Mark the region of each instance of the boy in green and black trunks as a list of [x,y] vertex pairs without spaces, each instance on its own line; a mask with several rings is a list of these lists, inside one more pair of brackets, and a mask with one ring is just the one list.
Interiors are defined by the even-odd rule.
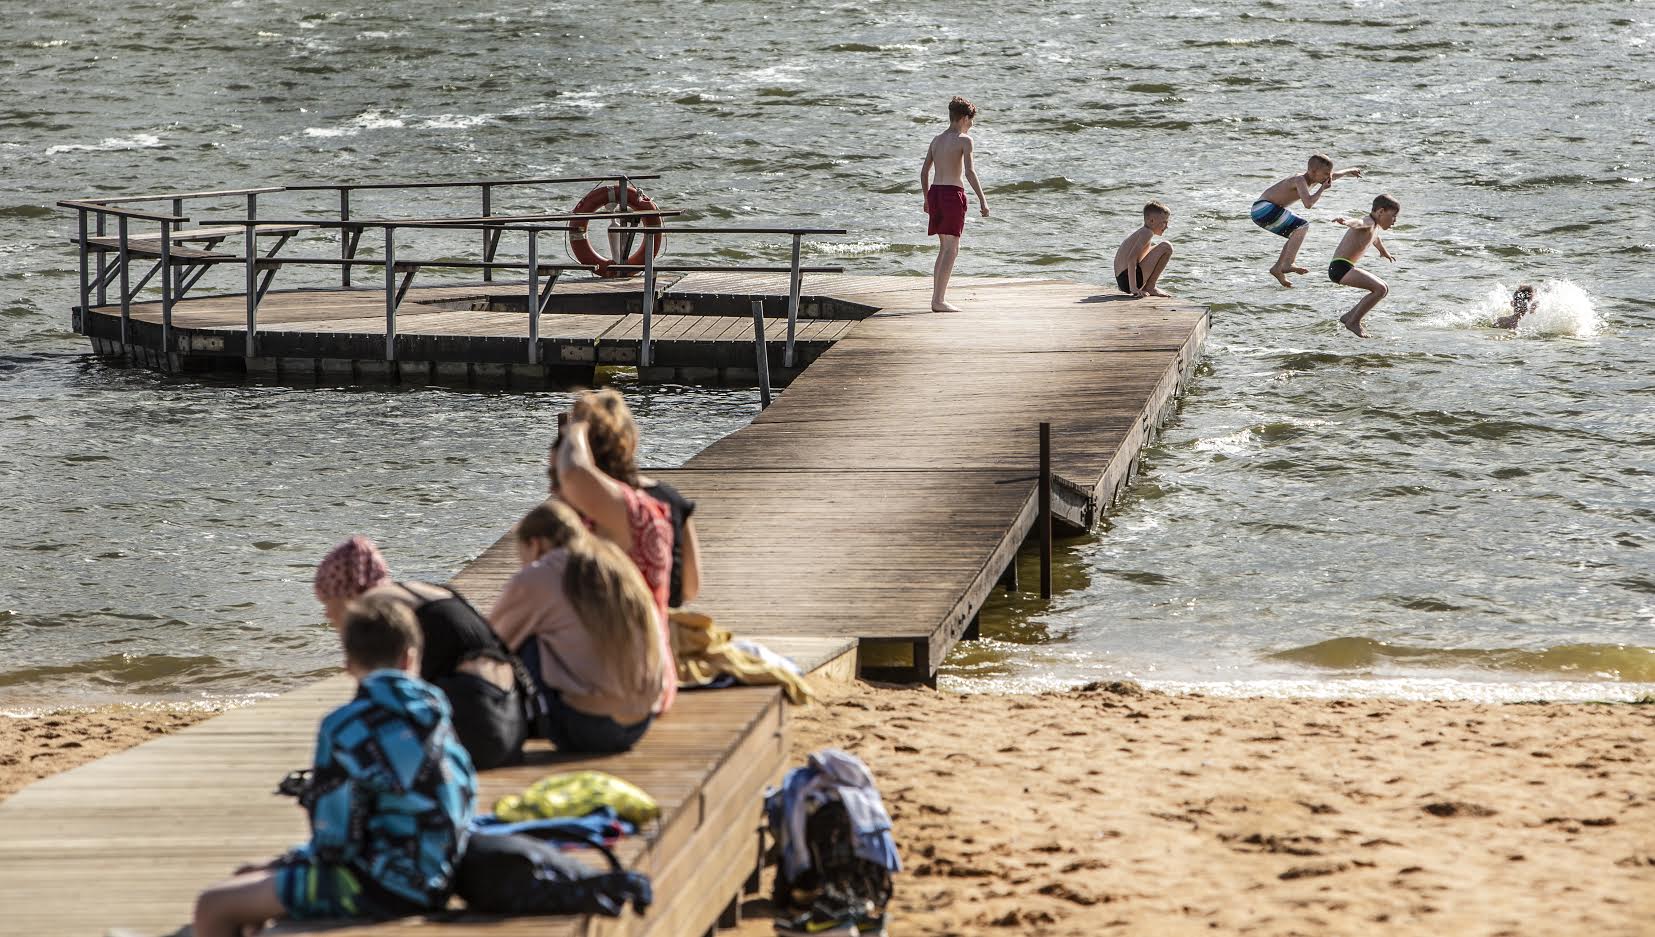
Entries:
[[1343,237],[1328,268],[1329,279],[1335,284],[1368,290],[1368,294],[1362,298],[1339,320],[1345,327],[1360,337],[1368,337],[1362,318],[1388,294],[1388,286],[1379,278],[1356,267],[1356,263],[1371,243],[1380,256],[1390,261],[1395,261],[1379,237],[1379,231],[1391,229],[1400,211],[1399,201],[1388,195],[1382,194],[1374,197],[1369,214],[1352,222],[1340,217],[1333,221],[1350,229]]
[[1285,276],[1289,272],[1299,274],[1308,272],[1305,268],[1294,265],[1294,260],[1308,232],[1309,222],[1292,212],[1288,207],[1301,200],[1306,208],[1313,207],[1335,180],[1345,177],[1361,177],[1361,169],[1335,171],[1332,159],[1318,152],[1309,157],[1306,172],[1279,181],[1265,190],[1251,207],[1250,216],[1259,227],[1287,239],[1276,262],[1268,272],[1284,287],[1294,286]]

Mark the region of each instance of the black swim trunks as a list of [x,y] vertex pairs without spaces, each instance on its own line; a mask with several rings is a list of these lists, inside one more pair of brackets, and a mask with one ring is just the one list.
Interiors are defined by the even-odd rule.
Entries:
[[1351,261],[1344,258],[1336,258],[1329,263],[1328,274],[1330,281],[1336,284],[1341,284],[1343,279],[1355,266]]
[[[1116,273],[1116,282],[1120,292],[1129,295],[1133,292],[1131,288],[1127,270],[1123,270]],[[1145,281],[1145,276],[1141,264],[1136,265],[1137,275],[1137,281],[1141,289]]]

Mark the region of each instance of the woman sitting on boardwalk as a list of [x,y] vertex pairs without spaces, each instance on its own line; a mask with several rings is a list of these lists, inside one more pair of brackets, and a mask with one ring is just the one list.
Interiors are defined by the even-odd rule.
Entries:
[[357,535],[335,546],[317,566],[313,589],[335,629],[341,628],[350,603],[362,597],[386,598],[408,607],[421,627],[423,642],[419,676],[442,689],[450,699],[456,733],[478,769],[487,769],[517,760],[527,729],[523,704],[527,688],[515,673],[511,657],[479,612],[453,589],[428,583],[395,581],[378,547],[368,539]]
[[[674,538],[669,507],[639,489],[636,462],[638,433],[635,421],[620,394],[608,389],[580,396],[570,412],[568,423],[551,452],[549,470],[551,494],[578,512],[587,525],[601,537],[620,547],[636,566],[655,601],[665,690],[659,713],[665,713],[676,696],[677,682],[666,613],[671,595],[671,576]],[[618,477],[603,470],[605,464],[622,472]]]
[[547,735],[559,750],[575,752],[619,752],[631,748],[644,735],[663,700],[666,686],[660,653],[657,602],[632,562],[613,543],[587,532],[582,519],[568,506],[551,500],[535,508],[518,523],[515,532],[522,568],[509,580],[491,612],[491,623],[502,641],[521,656],[545,701]]

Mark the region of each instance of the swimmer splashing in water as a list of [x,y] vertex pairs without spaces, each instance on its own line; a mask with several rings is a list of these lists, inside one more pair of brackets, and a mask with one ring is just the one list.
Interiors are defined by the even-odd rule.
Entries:
[[1538,311],[1538,305],[1535,288],[1529,284],[1522,284],[1515,289],[1511,301],[1512,315],[1498,318],[1494,323],[1495,327],[1505,329],[1516,330],[1519,323],[1525,315]]

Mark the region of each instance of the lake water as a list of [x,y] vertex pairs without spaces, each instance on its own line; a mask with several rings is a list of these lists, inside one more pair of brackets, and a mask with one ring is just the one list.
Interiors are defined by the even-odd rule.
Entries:
[[[985,616],[986,641],[949,661],[945,682],[966,689],[1031,688],[1120,675],[1210,691],[1606,698],[1648,692],[1655,683],[1655,222],[1651,221],[1655,13],[1644,3],[1223,3],[1047,4],[1010,14],[1000,3],[628,4],[597,18],[583,4],[500,2],[463,14],[402,0],[344,14],[321,0],[271,0],[188,7],[141,1],[93,8],[41,5],[10,20],[0,64],[0,565],[0,708],[107,699],[221,700],[279,689],[334,667],[337,654],[309,596],[308,567],[337,538],[358,531],[382,540],[399,575],[444,576],[488,543],[539,493],[548,425],[567,395],[252,387],[105,368],[68,329],[77,271],[57,197],[320,181],[576,174],[620,167],[667,174],[647,187],[657,200],[715,221],[823,224],[851,229],[812,254],[866,272],[928,272],[917,163],[951,93],[978,101],[977,160],[994,215],[967,228],[961,274],[1041,274],[1106,284],[1113,251],[1149,197],[1171,204],[1175,258],[1162,286],[1214,310],[1203,370],[1126,500],[1098,535],[1063,547],[1056,603],[1000,602]],[[1251,200],[1318,149],[1368,175],[1339,182],[1315,210],[1298,287],[1285,292],[1264,274],[1280,243],[1248,222]],[[1389,243],[1398,263],[1365,262],[1393,286],[1360,342],[1334,322],[1358,295],[1325,281],[1339,214],[1358,214],[1383,190],[1404,205]],[[751,391],[664,388],[633,393],[651,464],[676,464],[757,412]],[[1541,284],[1543,311],[1515,334],[1486,327],[1517,282]],[[776,258],[780,244],[742,239],[674,245],[675,257]],[[355,213],[475,209],[450,192],[354,204]],[[496,210],[565,208],[579,187],[501,197]]]

